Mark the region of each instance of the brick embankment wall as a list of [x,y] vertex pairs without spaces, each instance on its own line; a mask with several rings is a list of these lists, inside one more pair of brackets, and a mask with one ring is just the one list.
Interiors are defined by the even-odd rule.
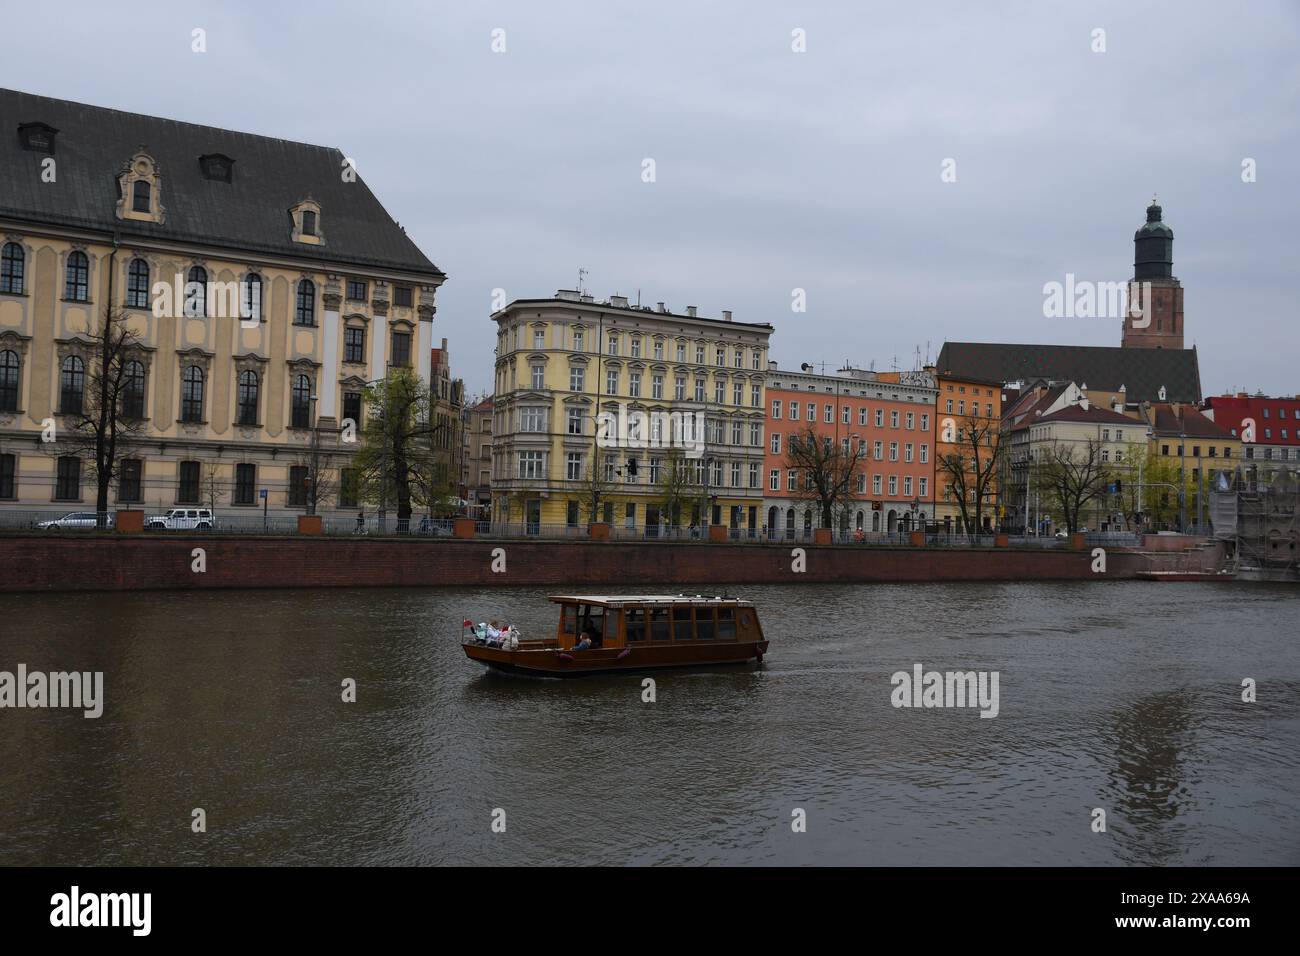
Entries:
[[622,590],[639,585],[670,585],[691,588],[715,584],[1132,579],[1143,570],[1216,570],[1223,553],[1190,552],[1166,553],[1107,550],[1105,573],[1095,573],[1091,551],[833,546],[750,544],[356,538],[50,534],[0,537],[0,591],[45,591],[374,586],[578,585]]

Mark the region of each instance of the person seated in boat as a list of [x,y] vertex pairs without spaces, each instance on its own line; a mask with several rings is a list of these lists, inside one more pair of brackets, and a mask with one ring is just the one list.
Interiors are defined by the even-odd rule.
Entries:
[[583,650],[592,648],[594,645],[594,632],[589,624],[583,627],[580,633],[579,639],[574,648],[576,650]]
[[498,622],[494,620],[490,621],[485,633],[486,641],[486,645],[490,647],[499,647],[501,642],[501,631],[498,626]]
[[599,630],[590,618],[585,618],[579,634],[585,636],[590,642],[590,646],[597,648],[601,647],[603,643],[603,638]]

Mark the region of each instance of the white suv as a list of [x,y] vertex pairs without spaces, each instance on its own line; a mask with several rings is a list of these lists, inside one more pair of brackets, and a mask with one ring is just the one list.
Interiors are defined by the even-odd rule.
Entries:
[[145,523],[146,529],[158,530],[165,529],[196,530],[210,530],[215,524],[213,513],[210,509],[196,508],[175,508],[160,516],[150,516]]

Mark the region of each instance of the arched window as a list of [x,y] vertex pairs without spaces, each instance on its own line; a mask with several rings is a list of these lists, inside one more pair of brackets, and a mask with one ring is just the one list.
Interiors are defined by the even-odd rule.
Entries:
[[262,281],[260,275],[256,273],[250,273],[245,279],[243,289],[243,305],[241,315],[241,319],[252,322],[260,322],[262,317],[261,307],[262,301]]
[[201,422],[203,418],[204,374],[203,369],[195,365],[185,367],[182,380],[182,422]]
[[208,277],[205,267],[195,265],[189,270],[185,293],[184,314],[188,317],[203,317],[207,315],[206,308],[206,297]]
[[81,414],[83,406],[85,373],[83,360],[76,356],[67,356],[61,366],[60,399],[60,412],[64,414]]
[[294,325],[314,326],[315,285],[310,279],[301,279],[297,288],[297,302]]
[[149,304],[150,270],[147,262],[140,258],[136,258],[131,261],[128,269],[127,290],[127,307],[145,309]]
[[292,426],[300,428],[310,427],[311,382],[309,377],[303,373],[295,377],[292,392]]
[[259,391],[260,385],[258,373],[252,370],[245,370],[238,376],[238,425],[256,425],[258,421]]
[[0,293],[22,294],[24,290],[25,254],[22,246],[15,242],[10,242],[5,244],[0,254]]
[[125,418],[144,419],[145,392],[145,371],[144,366],[140,361],[132,360],[126,363],[123,372],[122,403],[122,413]]
[[133,184],[133,203],[132,208],[134,212],[151,213],[151,184],[147,181],[138,179]]
[[66,266],[64,299],[78,301],[88,301],[88,259],[85,253],[78,251],[73,251],[68,257]]
[[19,360],[17,354],[11,350],[2,350],[0,354],[0,412],[16,412],[18,408]]

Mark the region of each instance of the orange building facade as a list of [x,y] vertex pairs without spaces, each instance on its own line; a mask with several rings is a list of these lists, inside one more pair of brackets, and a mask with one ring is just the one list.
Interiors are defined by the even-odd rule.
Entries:
[[766,448],[764,464],[764,526],[767,537],[794,536],[822,525],[818,503],[804,488],[803,478],[787,459],[790,438],[811,429],[859,458],[853,491],[835,519],[840,531],[872,533],[899,532],[934,520],[935,384],[933,374],[923,371],[886,374],[848,368],[835,373],[783,372],[770,362],[766,390]]
[[[953,480],[939,462],[946,456],[956,453],[969,460],[973,458],[970,442],[944,441],[945,437],[968,433],[973,426],[982,437],[981,466],[998,453],[1003,391],[1000,383],[937,373],[935,377],[937,391],[935,409],[937,448],[934,483],[936,521],[952,529],[960,524],[961,511]],[[999,526],[1001,501],[999,496],[1002,462],[993,462],[993,475],[986,487],[981,512],[984,518],[984,531],[990,531]],[[968,491],[972,497],[977,484],[972,461],[965,477]],[[945,431],[944,422],[952,420],[953,430]],[[968,505],[969,512],[974,515],[975,509]]]

